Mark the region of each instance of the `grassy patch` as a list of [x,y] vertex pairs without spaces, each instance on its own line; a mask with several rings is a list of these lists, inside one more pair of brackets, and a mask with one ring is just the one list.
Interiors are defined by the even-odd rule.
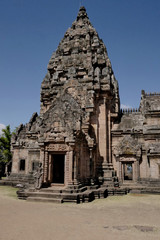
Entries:
[[7,186],[0,186],[0,197],[10,197],[16,199],[17,199],[17,195],[16,192],[18,189],[13,187]]

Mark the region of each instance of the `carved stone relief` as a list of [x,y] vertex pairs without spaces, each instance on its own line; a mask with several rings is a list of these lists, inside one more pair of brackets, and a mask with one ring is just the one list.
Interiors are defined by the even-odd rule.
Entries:
[[115,156],[120,156],[124,155],[131,156],[131,155],[140,156],[141,154],[141,145],[139,144],[137,140],[136,140],[130,136],[125,136],[120,142],[118,146],[115,147],[114,152]]

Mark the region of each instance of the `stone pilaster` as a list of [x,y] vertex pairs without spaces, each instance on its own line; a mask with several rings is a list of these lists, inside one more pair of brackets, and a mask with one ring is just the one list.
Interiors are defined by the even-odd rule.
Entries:
[[77,171],[78,170],[77,167],[77,158],[74,154],[73,159],[73,171],[74,177],[73,175],[74,185],[78,185],[77,174],[78,174]]
[[51,174],[52,166],[52,157],[50,153],[49,155],[49,161],[48,174],[48,180],[50,183],[52,179],[50,178],[52,178]]
[[103,159],[102,167],[103,175],[103,181],[105,185],[111,185],[113,184],[112,180],[113,172],[113,167],[111,161],[111,122],[110,110],[108,109],[107,108],[106,104],[107,100],[105,96],[99,106],[100,113],[99,114],[99,143],[100,155]]
[[44,167],[44,182],[45,184],[48,180],[48,169],[49,159],[49,155],[47,150],[45,153]]
[[111,154],[111,113],[109,108],[108,113],[108,161],[110,165],[112,163]]
[[99,145],[99,149],[100,155],[103,159],[103,163],[107,163],[107,119],[106,102],[106,98],[104,97],[101,101],[99,105],[99,142],[98,140]]
[[44,181],[44,173],[45,159],[45,155],[44,148],[41,148],[40,153],[40,162],[42,163],[43,171],[43,183]]
[[72,185],[73,183],[73,150],[72,150],[70,151],[69,152],[69,174],[68,185]]

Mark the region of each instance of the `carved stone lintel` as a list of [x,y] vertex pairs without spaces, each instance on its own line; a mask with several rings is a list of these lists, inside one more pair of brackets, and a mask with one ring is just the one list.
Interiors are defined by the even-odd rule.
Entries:
[[68,146],[65,144],[48,144],[50,145],[46,146],[46,150],[48,151],[52,151],[65,152],[69,150],[69,146]]

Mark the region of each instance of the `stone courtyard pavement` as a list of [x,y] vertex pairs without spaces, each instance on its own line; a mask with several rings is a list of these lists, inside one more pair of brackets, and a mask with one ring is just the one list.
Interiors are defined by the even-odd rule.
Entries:
[[99,240],[97,239],[105,240],[133,240],[151,240],[153,239],[160,240],[160,195],[147,195],[129,194],[126,196],[115,196],[100,200],[95,200],[94,202],[76,205],[77,204],[61,204],[41,203],[29,202],[17,199],[14,188],[0,186],[0,240],[64,240]]

